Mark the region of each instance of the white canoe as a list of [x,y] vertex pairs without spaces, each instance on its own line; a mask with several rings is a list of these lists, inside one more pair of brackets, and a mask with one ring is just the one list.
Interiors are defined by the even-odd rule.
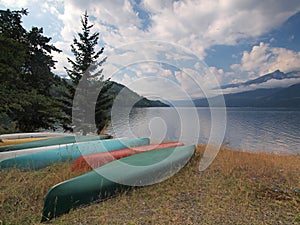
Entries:
[[70,146],[75,144],[73,143],[69,143],[71,144],[65,144],[49,146],[42,147],[32,148],[21,150],[8,151],[4,152],[0,152],[0,162],[6,159],[10,158],[14,158],[18,156],[30,154],[34,153],[41,152],[53,149],[56,149],[61,147],[65,147]]
[[[77,145],[79,143],[75,142],[77,143],[61,144],[57,145],[40,147],[32,148],[25,149],[19,150],[8,151],[0,152],[0,162],[6,159],[10,158],[14,158],[18,156],[26,155],[34,153],[42,152],[54,149],[65,148],[66,148],[69,146],[70,149],[72,149],[73,145]],[[126,140],[126,138],[117,138],[120,140]]]
[[16,139],[29,138],[47,137],[53,137],[66,136],[71,136],[75,135],[71,133],[53,132],[37,132],[33,133],[22,133],[6,134],[0,135],[0,140]]

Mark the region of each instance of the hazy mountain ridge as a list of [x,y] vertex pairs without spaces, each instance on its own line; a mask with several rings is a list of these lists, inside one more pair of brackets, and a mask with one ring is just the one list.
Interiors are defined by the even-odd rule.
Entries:
[[[287,73],[284,73],[277,69],[276,71],[242,83],[222,85],[221,89],[225,91],[227,89],[235,88],[241,90],[237,93],[227,93],[223,95],[227,107],[289,107],[300,108],[300,75],[300,71],[295,71]],[[261,84],[272,81],[288,80],[289,79],[295,79],[296,83],[299,78],[299,83],[293,84],[286,87],[282,87],[258,88],[253,90],[249,90],[249,86],[252,85],[251,87],[261,87]],[[201,107],[205,107],[209,106],[207,99],[203,98],[195,99],[194,98],[193,102],[196,106]],[[222,106],[221,100],[218,96],[208,99],[215,104],[213,106]]]
[[273,72],[259,77],[255,79],[244,82],[232,84],[229,84],[221,86],[221,89],[236,88],[242,87],[246,87],[255,84],[261,84],[271,80],[282,80],[286,79],[299,78],[300,80],[300,71],[294,71],[286,73],[279,71],[281,70],[277,70]]
[[[130,106],[130,102],[135,102],[134,107],[140,107],[138,108],[147,107],[170,107],[169,105],[158,100],[150,100],[138,94],[127,87],[126,86],[121,84],[114,81],[109,81],[113,83],[110,89],[108,90],[108,94],[114,99],[118,96],[119,99],[122,106]],[[63,78],[67,82],[69,83],[70,81],[69,79]],[[122,91],[121,95],[118,94]]]
[[118,99],[118,104],[121,104],[121,106],[131,106],[131,103],[134,102],[134,107],[168,107],[170,106],[158,100],[150,100],[144,97],[139,95],[127,87],[119,83],[111,81],[114,83],[108,92],[113,98],[117,97]]
[[[289,86],[289,87],[285,88],[281,88],[259,89],[236,93],[229,94],[225,94],[224,97],[225,103],[227,107],[283,107],[300,108],[300,83]],[[203,98],[199,99],[194,99],[195,106],[200,107],[208,107],[208,100]],[[214,106],[222,106],[220,102],[220,97],[215,97],[210,99],[211,101],[215,103]]]

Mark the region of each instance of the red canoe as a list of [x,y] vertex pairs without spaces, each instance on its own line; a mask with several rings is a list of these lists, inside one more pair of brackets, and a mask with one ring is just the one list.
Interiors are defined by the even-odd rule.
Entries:
[[121,149],[108,152],[104,152],[83,156],[82,156],[75,161],[72,166],[72,171],[79,171],[84,170],[86,171],[93,170],[93,168],[97,168],[108,163],[118,159],[126,157],[143,152],[148,151],[156,150],[158,149],[174,147],[178,146],[182,146],[183,144],[179,142],[167,142],[169,143],[155,144],[149,145],[130,148]]

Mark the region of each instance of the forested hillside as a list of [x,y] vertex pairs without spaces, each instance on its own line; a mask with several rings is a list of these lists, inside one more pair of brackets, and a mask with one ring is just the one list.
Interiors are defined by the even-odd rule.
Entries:
[[[155,107],[168,106],[158,101],[152,101],[140,96],[121,84],[116,83],[109,80],[105,80],[102,74],[103,68],[103,64],[107,59],[103,54],[104,46],[98,52],[94,50],[98,44],[99,32],[91,33],[92,26],[89,22],[89,17],[86,11],[81,20],[81,31],[70,45],[74,58],[67,58],[70,65],[66,70],[67,78],[62,78],[56,75],[52,72],[55,67],[56,61],[53,59],[52,52],[62,52],[51,43],[51,37],[46,37],[43,32],[43,28],[33,26],[30,30],[26,30],[22,24],[22,17],[27,16],[29,12],[25,9],[14,11],[9,10],[0,10],[0,133],[35,131],[41,129],[51,129],[62,128],[66,130],[73,130],[74,126],[73,122],[77,120],[77,129],[82,129],[84,134],[89,128],[94,119],[88,116],[93,114],[91,110],[95,110],[95,120],[98,134],[109,123],[110,117],[110,110],[112,106],[114,98],[121,92],[122,104],[127,107],[129,100],[136,100],[134,107]],[[75,90],[79,91],[83,88],[78,86],[80,80],[87,85],[84,87],[91,91],[82,90],[79,106],[73,107],[73,102]],[[92,102],[88,96],[95,89],[101,85],[101,90],[95,103]]]

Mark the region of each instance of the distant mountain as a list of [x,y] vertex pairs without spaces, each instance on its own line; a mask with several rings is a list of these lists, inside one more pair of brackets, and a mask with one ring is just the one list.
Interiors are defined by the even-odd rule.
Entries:
[[300,71],[295,71],[287,73],[284,73],[279,70],[274,71],[274,72],[261,76],[258,78],[244,82],[240,83],[233,84],[229,84],[221,86],[221,89],[235,88],[242,87],[246,87],[255,84],[261,84],[270,80],[281,80],[295,78],[299,78],[300,80]]
[[295,84],[287,88],[284,88],[273,94],[262,99],[263,102],[261,102],[267,105],[267,106],[286,107],[295,107],[300,108],[300,83],[296,84]]
[[[224,96],[225,103],[227,107],[287,107],[300,108],[300,83],[289,86],[289,87],[285,88],[258,89],[257,90],[247,91],[238,93],[226,94]],[[208,103],[207,99],[195,99],[194,102],[195,106],[202,107],[207,107]],[[214,103],[219,97],[215,97],[211,99]],[[214,105],[218,106],[218,104]]]
[[[108,93],[114,100],[117,95],[123,107],[124,106],[130,106],[131,102],[135,102],[134,107],[169,107],[169,105],[158,100],[150,100],[144,97],[139,95],[127,87],[119,83],[113,81],[109,81],[113,83],[111,88],[108,91]],[[52,90],[52,94],[57,97],[59,98],[61,96],[58,94],[63,92],[63,90],[57,91],[59,90]],[[71,83],[70,79],[65,78],[61,76],[61,79],[64,79],[67,83]],[[121,92],[121,95],[118,94]]]
[[135,102],[134,107],[169,107],[169,105],[157,100],[150,100],[144,97],[139,95],[127,87],[121,84],[112,81],[113,83],[112,87],[111,88],[108,92],[114,99],[117,95],[120,104],[125,107],[127,106],[131,106],[131,102]]

